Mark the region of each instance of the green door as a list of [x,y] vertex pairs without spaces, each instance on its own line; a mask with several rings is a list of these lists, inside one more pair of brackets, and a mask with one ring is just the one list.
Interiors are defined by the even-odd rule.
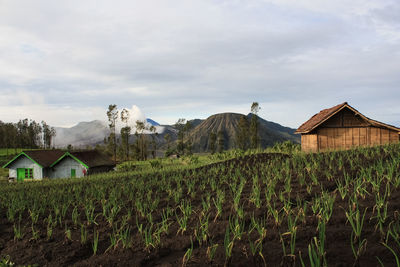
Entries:
[[25,177],[25,168],[17,168],[17,181],[23,181]]
[[71,178],[75,178],[76,176],[76,170],[75,169],[71,169]]

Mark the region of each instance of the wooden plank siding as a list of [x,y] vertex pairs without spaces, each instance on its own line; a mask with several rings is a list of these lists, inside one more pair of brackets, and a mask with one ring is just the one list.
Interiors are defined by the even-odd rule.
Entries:
[[341,128],[336,128],[331,127],[327,128],[319,128],[316,132],[316,134],[312,134],[302,135],[302,147],[303,151],[309,151],[311,152],[333,150],[348,149],[355,147],[380,145],[399,142],[399,136],[398,132],[387,129],[374,127],[363,127]]
[[305,134],[301,136],[301,142],[303,151],[312,152],[318,152],[318,143],[317,134]]
[[348,149],[360,146],[369,146],[380,145],[399,142],[399,135],[397,132],[387,129],[372,127],[356,127],[352,128],[321,128],[317,130],[315,134],[304,134],[301,136],[302,150],[312,152],[332,150]]

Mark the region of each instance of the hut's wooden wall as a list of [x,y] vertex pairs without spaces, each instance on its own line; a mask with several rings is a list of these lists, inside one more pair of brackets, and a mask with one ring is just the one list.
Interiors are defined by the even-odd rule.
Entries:
[[353,147],[380,145],[399,142],[399,136],[398,132],[383,128],[371,127],[335,128],[319,128],[316,132],[316,134],[312,134],[302,135],[302,150],[311,152],[332,150],[345,149],[349,149]]
[[302,134],[301,137],[301,146],[303,151],[312,152],[318,152],[318,138],[317,134]]
[[360,117],[361,116],[356,115],[351,111],[347,109],[344,109],[330,118],[325,122],[323,123],[323,127],[353,127],[357,126],[362,127],[367,127],[369,124]]

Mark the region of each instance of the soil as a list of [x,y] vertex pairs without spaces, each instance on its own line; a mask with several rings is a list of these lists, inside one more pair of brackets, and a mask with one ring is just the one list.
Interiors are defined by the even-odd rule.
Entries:
[[[281,225],[276,225],[272,218],[267,218],[267,234],[262,244],[263,248],[262,252],[263,258],[259,255],[252,255],[248,240],[258,239],[255,231],[248,235],[244,234],[241,239],[235,241],[231,259],[226,259],[224,245],[225,230],[229,222],[229,217],[233,211],[233,202],[227,201],[224,205],[224,212],[216,220],[210,219],[209,228],[210,235],[207,241],[201,245],[193,239],[193,233],[197,220],[196,216],[191,217],[187,231],[178,234],[178,223],[172,222],[168,234],[162,234],[161,243],[157,248],[145,249],[143,240],[137,229],[135,214],[131,220],[133,242],[131,248],[110,248],[109,227],[108,222],[100,215],[97,221],[98,225],[88,225],[88,242],[82,245],[79,227],[71,228],[71,239],[67,239],[64,227],[56,227],[51,238],[47,239],[45,222],[37,225],[35,230],[39,232],[39,238],[33,240],[29,214],[23,214],[23,239],[14,240],[14,224],[7,220],[5,210],[0,210],[0,259],[9,254],[12,262],[22,265],[55,266],[181,266],[187,250],[193,246],[193,253],[186,266],[264,266],[264,259],[267,266],[301,266],[300,254],[305,262],[305,266],[309,266],[308,248],[314,236],[318,237],[317,218],[308,212],[304,222],[298,224],[295,255],[284,255],[281,242],[281,234],[287,231],[286,218]],[[330,174],[334,177],[327,178],[326,171],[329,167],[324,159],[327,155],[322,155],[322,164],[318,168],[319,185],[313,187],[311,193],[307,192],[305,186],[300,185],[297,173],[291,172],[291,182],[294,205],[297,198],[312,201],[313,196],[321,194],[321,187],[336,196],[332,217],[326,225],[326,260],[329,266],[380,266],[377,256],[385,266],[395,266],[395,256],[380,243],[384,240],[375,226],[374,216],[375,195],[368,193],[364,199],[360,199],[360,210],[367,208],[366,219],[362,233],[363,238],[366,238],[366,249],[356,261],[350,246],[352,229],[346,218],[345,213],[349,205],[349,200],[341,198],[337,191],[336,180],[343,180],[344,169],[352,177],[359,174],[360,169],[369,166],[379,160],[391,160],[382,152],[381,157],[374,159],[368,158],[362,159],[363,166],[351,167],[349,162],[344,162],[342,168]],[[254,204],[248,201],[252,190],[252,175],[262,166],[278,161],[288,161],[292,164],[290,156],[283,154],[257,154],[214,164],[185,172],[186,180],[201,175],[205,177],[209,175],[219,176],[230,174],[236,169],[245,170],[247,182],[244,188],[241,203],[244,207],[246,221],[245,232],[250,224],[250,214],[260,219],[267,214],[267,207],[256,208]],[[400,190],[393,190],[389,198],[387,223],[398,217],[400,205]],[[194,212],[201,210],[201,201],[202,191],[197,189],[195,198],[192,202]],[[97,253],[93,255],[92,243],[94,230],[99,231],[99,245]],[[219,244],[211,261],[206,253],[211,244]],[[279,181],[274,191],[281,192],[286,184]],[[168,201],[161,201],[159,205],[160,211],[166,205]],[[209,217],[213,219],[217,212],[213,208]],[[74,225],[69,218],[65,223],[69,225]],[[160,214],[156,214],[154,221],[159,220]],[[397,253],[399,248],[390,243]],[[101,213],[100,204],[95,210]],[[263,193],[266,185],[260,185]],[[226,186],[227,197],[230,185]],[[73,210],[68,210],[69,215]],[[278,210],[283,206],[277,206]],[[161,195],[162,200],[166,197]]]

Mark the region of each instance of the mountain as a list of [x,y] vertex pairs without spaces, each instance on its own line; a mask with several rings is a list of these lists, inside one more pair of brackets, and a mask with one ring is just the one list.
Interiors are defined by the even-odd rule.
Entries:
[[[109,127],[107,122],[98,120],[87,122],[81,122],[74,126],[69,128],[59,127],[55,127],[56,135],[53,142],[55,147],[63,148],[68,146],[70,144],[74,147],[80,147],[93,146],[104,143],[104,138],[108,137],[110,133]],[[154,136],[158,144],[166,143],[164,136],[169,133],[172,141],[176,139],[176,131],[173,127],[169,126],[162,126],[158,123],[151,119],[147,119],[148,126],[154,125],[156,128],[157,135]],[[135,130],[136,129],[132,129],[132,134],[130,140],[132,144],[136,138],[134,134]],[[117,128],[117,137],[119,137],[120,129]],[[151,131],[145,131],[145,134],[151,134]]]
[[[238,126],[240,118],[245,115],[234,113],[222,113],[220,114],[213,115],[203,121],[189,133],[188,138],[190,138],[192,142],[194,152],[204,152],[209,150],[209,136],[211,132],[217,133],[222,130],[224,137],[225,150],[235,148],[235,141],[238,130]],[[262,148],[272,145],[277,142],[281,142],[289,140],[299,144],[300,141],[300,136],[294,135],[295,129],[288,128],[276,123],[268,121],[258,117],[260,142]],[[250,121],[252,114],[247,115],[248,121]]]
[[188,120],[188,122],[190,122],[193,128],[194,128],[201,124],[204,120],[200,119],[194,119],[192,120]]
[[152,125],[153,126],[159,126],[161,125],[157,122],[151,119],[147,118],[146,121],[148,123]]
[[109,135],[109,129],[107,123],[99,120],[95,120],[90,122],[80,122],[75,126],[68,128],[59,127],[55,127],[56,133],[54,140],[54,145],[57,147],[65,147],[70,144],[75,147],[83,147],[89,145],[95,145],[103,142],[105,137]]
[[[209,150],[209,136],[211,132],[217,133],[221,130],[224,135],[225,145],[225,149],[235,148],[235,142],[240,118],[246,115],[234,113],[214,114],[205,120],[197,119],[189,120],[193,127],[188,136],[191,140],[193,144],[193,152],[205,152]],[[74,147],[79,147],[94,146],[98,144],[103,144],[104,140],[110,133],[107,122],[98,120],[88,122],[81,122],[70,128],[56,127],[56,135],[54,141],[55,147],[65,147],[70,144]],[[272,145],[276,142],[282,142],[288,140],[299,143],[301,138],[294,134],[295,129],[288,128],[276,123],[268,121],[258,117],[260,126],[259,132],[261,147],[265,148]],[[161,125],[153,120],[147,119],[148,125],[155,125],[157,134],[154,137],[159,147],[165,148],[166,141],[164,137],[168,134],[172,143],[177,139],[177,131],[174,127],[169,125]],[[134,129],[132,129],[132,134],[130,140],[132,144],[135,140]],[[248,114],[247,117],[250,122],[252,114]],[[152,133],[146,130],[145,134],[149,135]],[[119,131],[117,128],[117,136],[119,136]]]

